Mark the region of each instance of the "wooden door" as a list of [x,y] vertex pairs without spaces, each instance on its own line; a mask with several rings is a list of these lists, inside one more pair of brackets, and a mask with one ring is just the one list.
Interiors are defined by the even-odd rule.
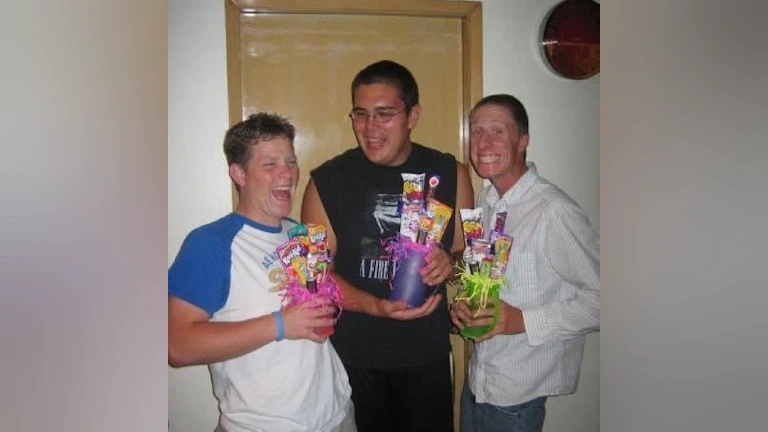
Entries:
[[[388,58],[410,68],[419,85],[422,116],[411,136],[413,141],[453,154],[459,160],[468,164],[468,136],[466,132],[466,118],[472,103],[481,98],[480,67],[480,4],[476,2],[436,1],[366,1],[228,1],[227,8],[228,70],[231,125],[260,110],[287,116],[298,130],[295,145],[301,173],[292,215],[295,220],[300,220],[300,198],[309,179],[309,171],[336,155],[357,145],[348,116],[351,107],[351,82],[358,71],[372,62]],[[454,362],[455,406],[458,419],[458,400],[464,381],[469,345],[453,334],[451,340]],[[479,192],[481,182],[473,172],[473,187]],[[448,292],[451,297],[456,293],[453,286]]]

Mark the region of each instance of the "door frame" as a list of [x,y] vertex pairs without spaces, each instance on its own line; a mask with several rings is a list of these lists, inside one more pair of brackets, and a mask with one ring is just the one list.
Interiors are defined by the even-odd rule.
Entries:
[[[225,12],[228,98],[230,127],[243,120],[240,55],[241,51],[239,18],[242,13],[299,14],[374,15],[457,18],[461,19],[462,37],[462,104],[458,121],[460,125],[459,134],[463,151],[463,163],[468,166],[472,185],[476,195],[482,188],[483,181],[470,166],[469,147],[469,113],[474,103],[482,98],[482,3],[477,1],[433,0],[267,0],[225,0]],[[454,402],[454,425],[458,431],[459,400],[467,374],[472,344],[456,335],[451,336],[451,350],[454,354],[453,374]],[[231,191],[234,210],[238,201],[238,195],[233,183]]]
[[[477,1],[433,0],[294,0],[225,0],[226,45],[229,119],[231,126],[243,120],[242,112],[239,16],[241,13],[367,15],[386,15],[428,17],[459,18],[462,24],[462,106],[460,112],[460,135],[463,151],[463,163],[469,167],[471,183],[476,194],[482,189],[483,181],[470,166],[469,149],[468,116],[473,104],[483,96],[482,67],[482,3]],[[232,191],[233,207],[237,205],[238,196],[233,184]]]

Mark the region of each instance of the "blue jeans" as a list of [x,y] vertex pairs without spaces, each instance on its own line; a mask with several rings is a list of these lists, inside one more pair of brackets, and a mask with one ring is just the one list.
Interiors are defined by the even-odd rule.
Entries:
[[541,432],[543,425],[546,411],[545,404],[547,397],[543,396],[515,406],[499,406],[483,403],[477,403],[467,383],[465,382],[461,398],[460,419],[460,432]]

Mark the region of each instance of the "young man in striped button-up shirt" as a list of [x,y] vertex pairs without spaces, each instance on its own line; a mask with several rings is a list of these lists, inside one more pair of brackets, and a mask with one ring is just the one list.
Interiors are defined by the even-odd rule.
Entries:
[[[529,141],[527,113],[521,102],[511,95],[490,95],[478,102],[470,114],[470,154],[472,163],[479,175],[492,183],[479,194],[477,205],[483,209],[484,231],[489,232],[498,212],[507,212],[504,232],[514,238],[505,277],[506,281],[500,293],[501,304],[498,323],[493,330],[475,342],[461,404],[461,432],[517,431],[522,432],[542,431],[546,397],[575,392],[580,367],[585,333],[599,329],[599,238],[592,228],[584,211],[560,189],[539,176],[534,163],[526,163],[525,154]],[[489,325],[493,311],[490,307],[474,318],[464,301],[453,303],[451,310],[452,321],[460,329],[468,325]]]

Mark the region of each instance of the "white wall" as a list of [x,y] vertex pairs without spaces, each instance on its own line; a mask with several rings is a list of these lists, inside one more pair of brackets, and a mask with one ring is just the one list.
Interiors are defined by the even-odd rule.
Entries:
[[[531,136],[528,159],[537,163],[540,174],[557,184],[585,208],[595,228],[599,231],[599,75],[584,81],[569,81],[553,76],[542,62],[537,43],[540,24],[547,12],[559,0],[484,0],[483,5],[483,63],[484,94],[508,92],[520,98],[529,112]],[[227,114],[224,8],[222,0],[169,0],[169,14],[168,177],[168,265],[172,262],[185,235],[193,228],[231,211],[230,187],[220,141],[228,125]],[[588,335],[578,392],[573,395],[550,398],[545,431],[593,432],[599,430],[599,333]],[[169,369],[169,412],[170,430],[180,432],[210,432],[215,426],[218,414],[206,367],[192,367],[178,370]]]
[[[586,210],[593,225],[599,231],[599,75],[583,81],[566,80],[553,75],[543,62],[537,42],[541,24],[547,13],[560,0],[484,0],[483,5],[483,88],[485,94],[508,93],[515,95],[523,102],[529,114],[530,138],[528,160],[536,163],[539,173],[558,185]],[[544,431],[594,432],[599,430],[599,333],[588,334],[578,390],[575,394],[549,398]]]
[[[228,126],[224,6],[223,0],[169,0],[168,27],[168,223],[168,266],[172,263],[186,234],[195,227],[211,221],[231,211],[231,196],[226,164],[221,145],[223,136]],[[169,370],[168,384],[169,390],[168,398],[170,430],[176,432],[212,432],[219,416],[216,401],[213,397],[207,368],[201,366]]]

